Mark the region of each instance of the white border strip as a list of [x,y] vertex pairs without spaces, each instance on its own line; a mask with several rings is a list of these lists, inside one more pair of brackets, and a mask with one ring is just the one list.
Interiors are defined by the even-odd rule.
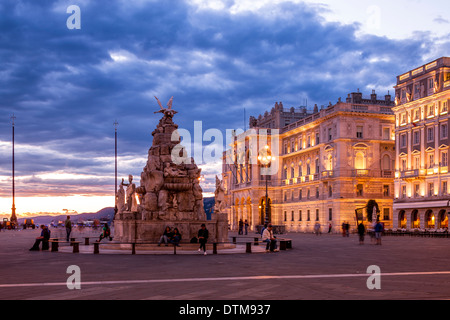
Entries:
[[[342,274],[320,275],[303,275],[281,276],[259,276],[237,277],[198,278],[172,279],[138,280],[106,281],[81,282],[80,286],[116,285],[133,284],[147,284],[164,283],[187,282],[221,281],[270,280],[290,280],[313,279],[342,278],[370,277],[375,274],[367,274],[364,273],[360,274]],[[450,271],[442,271],[440,272],[416,272],[394,273],[382,273],[378,275],[381,277],[391,277],[414,276],[448,275],[450,275]],[[67,282],[57,282],[55,283],[35,283],[13,284],[0,284],[0,288],[40,287],[45,286],[45,287],[56,286],[67,286]]]

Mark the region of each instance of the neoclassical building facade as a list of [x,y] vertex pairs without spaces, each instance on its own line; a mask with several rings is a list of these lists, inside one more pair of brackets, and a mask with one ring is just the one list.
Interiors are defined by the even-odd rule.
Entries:
[[[330,223],[334,232],[339,232],[342,223],[347,220],[352,226],[356,226],[356,217],[355,210],[365,207],[369,200],[376,200],[379,206],[379,216],[388,228],[392,226],[394,189],[395,149],[395,117],[392,110],[393,102],[389,94],[379,101],[375,92],[366,100],[359,91],[349,94],[345,102],[340,99],[337,103],[320,109],[316,106],[313,112],[307,112],[305,108],[294,108],[286,109],[278,102],[272,110],[256,118],[250,117],[250,131],[235,137],[230,149],[224,154],[223,176],[228,206],[229,222],[233,230],[237,228],[239,220],[248,220],[251,230],[264,223],[266,212],[266,183],[269,221],[273,224],[283,226],[290,232],[312,232],[316,223],[320,223],[323,229],[327,229]],[[261,165],[256,159],[267,144],[274,158],[271,165],[272,172],[268,175],[261,175]]]
[[396,94],[394,111],[396,119],[396,156],[398,160],[396,164],[395,183],[394,218],[394,228],[411,229],[440,229],[448,228],[449,188],[450,177],[448,160],[449,154],[449,122],[448,107],[450,100],[450,58],[443,57],[419,67],[397,77]]

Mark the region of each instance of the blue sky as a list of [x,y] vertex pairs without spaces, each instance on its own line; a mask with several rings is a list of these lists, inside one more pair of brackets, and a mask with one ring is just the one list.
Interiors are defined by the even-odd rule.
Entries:
[[[204,130],[215,128],[224,130],[244,127],[244,108],[248,117],[271,109],[276,101],[282,101],[285,107],[299,107],[307,98],[309,106],[326,105],[358,89],[368,95],[373,88],[383,97],[394,86],[396,75],[450,53],[449,30],[450,22],[445,15],[450,7],[449,1],[353,1],[213,0],[123,0],[101,1],[1,0],[0,9],[0,212],[10,212],[11,182],[11,114],[16,114],[16,164],[18,211],[56,212],[61,210],[94,211],[113,205],[114,183],[114,120],[119,121],[119,177],[125,177],[130,173],[138,177],[145,165],[147,152],[152,142],[151,134],[159,119],[153,112],[158,109],[154,95],[164,103],[174,96],[174,108],[179,111],[174,120],[182,127],[192,131],[194,121],[202,121]],[[207,178],[203,190],[212,192],[215,175],[220,173],[220,164],[200,163]],[[81,11],[81,29],[68,30],[66,23],[70,15],[66,11],[70,5],[78,5]]]

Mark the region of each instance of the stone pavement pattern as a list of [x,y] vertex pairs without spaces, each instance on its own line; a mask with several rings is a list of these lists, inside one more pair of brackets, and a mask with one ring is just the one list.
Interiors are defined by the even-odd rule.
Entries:
[[[426,272],[450,271],[450,239],[395,237],[384,237],[382,246],[374,246],[367,237],[365,245],[359,246],[356,234],[346,238],[336,235],[288,234],[293,240],[294,250],[269,254],[198,255],[97,255],[41,252],[28,252],[38,234],[38,230],[0,232],[1,247],[0,251],[0,299],[101,299],[198,300],[288,300],[307,299],[312,300],[327,299],[331,300],[414,299],[450,299],[450,274],[394,276],[381,277],[381,290],[368,290],[366,283],[368,277],[340,277],[324,278],[323,275],[366,274],[368,266],[378,265],[383,273]],[[82,290],[68,290],[66,285],[21,287],[16,284],[65,283],[69,276],[66,272],[69,265],[78,265],[81,270]],[[241,277],[270,276],[296,276],[316,274],[320,277],[308,279],[247,279]],[[101,281],[115,281],[111,284],[82,284]],[[174,279],[199,279],[194,281],[174,281]],[[142,280],[159,280],[160,282],[143,283]],[[13,284],[8,287],[1,287],[6,284]],[[224,276],[232,279],[221,280]]]

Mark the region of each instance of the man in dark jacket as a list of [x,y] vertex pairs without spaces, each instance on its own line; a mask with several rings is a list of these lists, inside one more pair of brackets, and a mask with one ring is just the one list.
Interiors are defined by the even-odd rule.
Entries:
[[198,237],[200,245],[199,251],[200,253],[203,247],[204,255],[207,255],[206,250],[206,244],[209,236],[209,232],[206,228],[206,225],[202,223],[201,228],[198,232]]
[[50,231],[45,225],[41,225],[41,229],[42,229],[40,237],[36,238],[36,240],[33,246],[30,250],[31,251],[39,251],[39,247],[41,242],[43,243],[42,246],[42,250],[48,250],[49,248]]

